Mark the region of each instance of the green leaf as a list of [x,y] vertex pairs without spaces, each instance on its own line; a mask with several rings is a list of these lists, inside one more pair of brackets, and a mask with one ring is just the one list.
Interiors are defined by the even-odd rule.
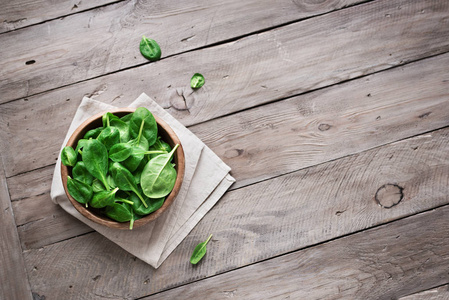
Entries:
[[152,39],[149,39],[144,36],[143,36],[141,41],[140,44],[140,51],[142,55],[146,58],[151,61],[156,61],[160,59],[161,55],[161,50],[157,42]]
[[162,154],[155,157],[150,160],[144,168],[141,175],[141,185],[143,192],[147,197],[152,198],[159,198],[167,196],[172,190],[175,184],[177,174],[176,171],[170,162],[173,155],[179,145],[178,143],[169,154]]
[[131,209],[129,204],[121,202],[116,202],[111,205],[107,206],[106,205],[105,213],[108,217],[116,221],[121,222],[126,222],[131,220],[132,216],[132,209]]
[[108,168],[108,155],[106,147],[102,143],[95,139],[89,139],[85,144],[82,154],[82,160],[84,161],[86,169],[88,170],[91,175],[101,181],[108,191],[110,189],[108,184],[106,180]]
[[115,190],[108,191],[104,190],[94,194],[92,199],[90,203],[91,206],[95,208],[102,208],[112,204],[115,203],[115,195],[118,190],[118,188],[113,189]]
[[105,190],[105,188],[103,184],[97,179],[94,179],[92,183],[92,189],[94,193],[97,193],[101,191]]
[[203,75],[199,73],[195,73],[192,77],[190,82],[193,89],[197,89],[203,86],[205,82],[205,79]]
[[118,129],[110,126],[103,129],[97,138],[98,141],[105,145],[107,150],[108,150],[114,145],[120,143],[120,133]]
[[[138,144],[140,141],[140,137],[142,136],[146,138],[148,142],[148,146],[153,145],[156,141],[158,132],[157,123],[154,117],[151,112],[147,109],[143,107],[138,107],[135,111],[132,116],[129,123],[129,129],[130,137],[137,140]],[[149,149],[147,147],[145,150]]]
[[126,143],[121,143],[113,145],[109,151],[109,159],[110,159],[115,162],[121,162],[125,160],[132,154],[132,150],[133,148],[130,144]]
[[129,141],[130,139],[129,131],[129,127],[127,123],[122,120],[118,119],[111,119],[110,122],[110,126],[113,127],[117,128],[119,131],[120,137],[120,141],[121,143],[125,143]]
[[137,215],[144,216],[149,214],[159,209],[163,204],[165,200],[165,198],[164,197],[156,199],[147,198],[145,199],[148,206],[146,208],[136,194],[131,194],[130,198],[133,202],[132,208]]
[[92,185],[93,180],[93,176],[89,173],[85,166],[85,163],[82,161],[78,161],[72,170],[72,174],[73,178],[85,183],[85,184],[90,185]]
[[72,179],[69,175],[67,181],[67,188],[70,195],[77,201],[82,204],[87,204],[90,200],[91,199],[93,194],[92,187],[76,179]]
[[64,166],[67,166],[74,167],[77,161],[77,154],[73,148],[69,146],[65,146],[67,147],[64,147],[61,153],[61,161]]
[[127,191],[131,191],[135,193],[144,204],[146,207],[147,205],[145,201],[139,191],[134,178],[131,172],[120,164],[121,163],[114,162],[111,168],[111,173],[113,178],[116,185],[120,190]]
[[88,131],[84,136],[84,139],[89,140],[90,138],[95,139],[96,139],[103,129],[102,127],[99,127]]
[[212,236],[212,233],[205,242],[200,243],[196,246],[190,259],[190,261],[192,264],[196,264],[203,258],[206,253],[207,249],[206,248],[207,243],[208,243]]

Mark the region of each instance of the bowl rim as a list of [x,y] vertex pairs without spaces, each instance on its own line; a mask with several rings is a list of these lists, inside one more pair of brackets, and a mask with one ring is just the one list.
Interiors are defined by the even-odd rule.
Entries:
[[[160,216],[171,206],[179,192],[182,184],[185,171],[185,160],[183,148],[179,138],[171,127],[159,117],[153,113],[152,113],[158,125],[171,136],[175,145],[180,144],[174,154],[176,162],[177,171],[177,175],[174,188],[166,198],[163,205],[157,210],[139,219],[134,222],[133,229],[140,227],[155,220]],[[69,167],[65,166],[61,163],[61,177],[65,193],[69,200],[76,210],[89,220],[101,225],[111,228],[122,229],[129,229],[129,222],[118,222],[106,217],[101,217],[91,211],[77,201],[68,193],[67,184],[67,179],[69,172]],[[137,108],[124,107],[122,108],[116,108],[100,112],[90,117],[80,124],[71,135],[65,146],[74,146],[78,140],[77,137],[85,127],[91,123],[100,120],[105,113],[109,112],[113,114],[120,113],[133,113]]]

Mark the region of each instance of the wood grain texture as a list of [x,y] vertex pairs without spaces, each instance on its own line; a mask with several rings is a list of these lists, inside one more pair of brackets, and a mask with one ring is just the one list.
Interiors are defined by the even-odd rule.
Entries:
[[2,51],[0,58],[0,84],[1,102],[16,99],[72,83],[148,62],[139,52],[139,42],[143,35],[153,38],[160,44],[163,57],[201,47],[314,15],[320,14],[363,1],[364,0],[341,0],[318,2],[318,3],[280,0],[274,6],[270,0],[259,1],[255,0],[247,1],[230,0],[217,2],[212,2],[204,0],[188,1],[171,0],[160,3],[153,1],[142,0],[122,2],[31,27],[24,31],[10,32],[0,36]]
[[6,32],[52,19],[66,16],[113,2],[117,2],[117,0],[100,0],[92,1],[70,0],[59,1],[43,0],[32,0],[34,1],[24,0],[13,1],[5,0],[1,0],[0,5],[1,9],[0,14],[0,33]]
[[0,162],[0,283],[0,299],[32,299],[30,288],[21,249],[19,238],[14,220],[13,211],[8,193],[8,189],[2,163]]
[[445,285],[439,287],[420,292],[400,298],[400,300],[444,300],[449,299],[449,285]]
[[197,298],[214,299],[234,298],[239,299],[395,299],[408,293],[440,284],[448,281],[449,256],[446,249],[449,238],[449,206],[405,219],[387,225],[333,241],[308,249],[279,257],[250,266],[149,297],[143,299],[193,299]]
[[[232,167],[232,174],[237,180],[233,187],[235,188],[362,151],[437,128],[449,125],[448,94],[449,73],[445,66],[449,64],[449,53],[405,66],[297,97],[267,105],[229,116],[190,127],[193,132],[199,137],[228,164]],[[70,230],[59,232],[59,228],[47,225],[47,221],[56,222],[52,218],[53,213],[42,213],[39,222],[30,224],[25,228],[34,235],[24,236],[23,244],[25,248],[45,245],[47,237],[51,236],[53,241],[73,236]],[[20,185],[33,192],[29,195],[49,192],[52,166],[9,178],[13,184],[11,191],[13,199],[20,198]],[[16,203],[18,214],[15,221],[20,225],[34,221],[34,210],[29,208],[28,201],[33,201],[37,206],[44,205],[48,199],[47,195]],[[72,225],[77,234],[78,229],[72,220],[63,220],[68,229]],[[37,234],[44,225],[45,238]],[[42,172],[48,183],[43,183],[39,178]]]
[[[232,174],[237,180],[232,189],[242,186],[362,151],[440,127],[449,125],[448,92],[449,73],[445,67],[449,62],[449,54],[447,54],[374,75],[322,90],[197,125],[189,128],[199,137],[228,164],[232,167]],[[68,228],[73,227],[74,233],[69,230],[62,232],[47,222],[58,224],[53,218],[65,216],[48,212],[39,215],[39,222],[28,224],[25,228],[32,234],[28,235],[19,228],[25,249],[36,247],[48,243],[47,238],[52,237],[51,242],[70,237],[80,232],[72,219],[62,221]],[[41,169],[8,179],[13,183],[12,196],[19,198],[18,187],[28,184],[27,189],[40,193],[47,193],[51,179],[49,170],[44,171]],[[30,200],[35,206],[45,205],[49,198],[47,194],[41,197],[33,197],[14,203],[17,212],[16,221],[19,225],[35,221],[34,209],[29,206]],[[37,180],[42,172],[48,183]],[[44,237],[37,233],[45,226]]]
[[[76,293],[87,299],[97,296],[108,297],[139,297],[228,271],[309,246],[437,207],[449,203],[449,159],[446,153],[449,141],[449,128],[439,131],[388,145],[228,192],[202,220],[159,269],[154,270],[143,262],[128,259],[129,255],[95,233],[46,246],[42,250],[34,249],[27,251],[25,256],[29,272],[36,266],[39,272],[30,272],[30,279],[33,289],[42,294],[57,298],[65,293]],[[381,208],[375,200],[376,191],[386,183],[395,184],[403,188],[404,197],[399,204],[389,209]],[[195,246],[211,233],[215,234],[208,246],[208,252],[199,265],[192,267],[188,261]],[[350,262],[342,260],[340,268],[350,267]],[[56,274],[50,278],[64,278],[57,282],[49,281],[49,274]],[[101,274],[101,282],[91,280]],[[426,239],[422,245],[428,244]]]
[[[257,108],[190,128],[197,135],[234,169],[239,185],[265,178],[359,151],[398,139],[448,125],[448,97],[449,73],[445,65],[449,63],[449,54],[439,56],[336,86]],[[9,176],[47,165],[55,161],[59,152],[60,146],[72,116],[66,112],[76,108],[77,101],[69,100],[56,103],[49,108],[39,102],[21,101],[2,105],[3,109],[0,113],[0,125],[6,125],[6,130],[0,132],[0,137],[13,140],[2,152],[7,160],[6,168]],[[66,125],[55,127],[51,121],[40,121],[46,114],[51,119],[59,120]],[[273,159],[275,168],[266,168],[260,163]],[[243,169],[248,163],[252,168]],[[38,154],[30,157],[29,152]],[[337,134],[343,134],[344,140]],[[289,149],[276,155],[281,150]],[[279,131],[286,135],[278,135]],[[353,143],[348,148],[347,143]],[[21,135],[21,139],[14,138]]]

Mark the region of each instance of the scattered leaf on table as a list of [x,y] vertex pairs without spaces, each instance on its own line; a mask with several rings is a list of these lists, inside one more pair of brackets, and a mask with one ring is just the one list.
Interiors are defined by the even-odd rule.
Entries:
[[206,253],[206,246],[212,236],[212,233],[205,242],[200,243],[196,246],[190,259],[190,261],[192,264],[196,264],[203,258]]
[[205,82],[205,79],[203,75],[199,73],[195,73],[192,77],[190,82],[193,89],[197,89],[203,86]]

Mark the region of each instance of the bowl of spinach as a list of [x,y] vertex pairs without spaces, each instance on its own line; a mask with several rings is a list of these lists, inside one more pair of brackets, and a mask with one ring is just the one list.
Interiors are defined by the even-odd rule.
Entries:
[[97,114],[82,123],[73,133],[61,153],[61,174],[64,188],[68,198],[77,211],[93,222],[112,228],[123,229],[132,229],[146,224],[156,219],[166,211],[174,201],[180,189],[183,180],[185,165],[184,154],[180,140],[169,125],[145,108],[141,107],[136,109],[130,108],[121,108]]

